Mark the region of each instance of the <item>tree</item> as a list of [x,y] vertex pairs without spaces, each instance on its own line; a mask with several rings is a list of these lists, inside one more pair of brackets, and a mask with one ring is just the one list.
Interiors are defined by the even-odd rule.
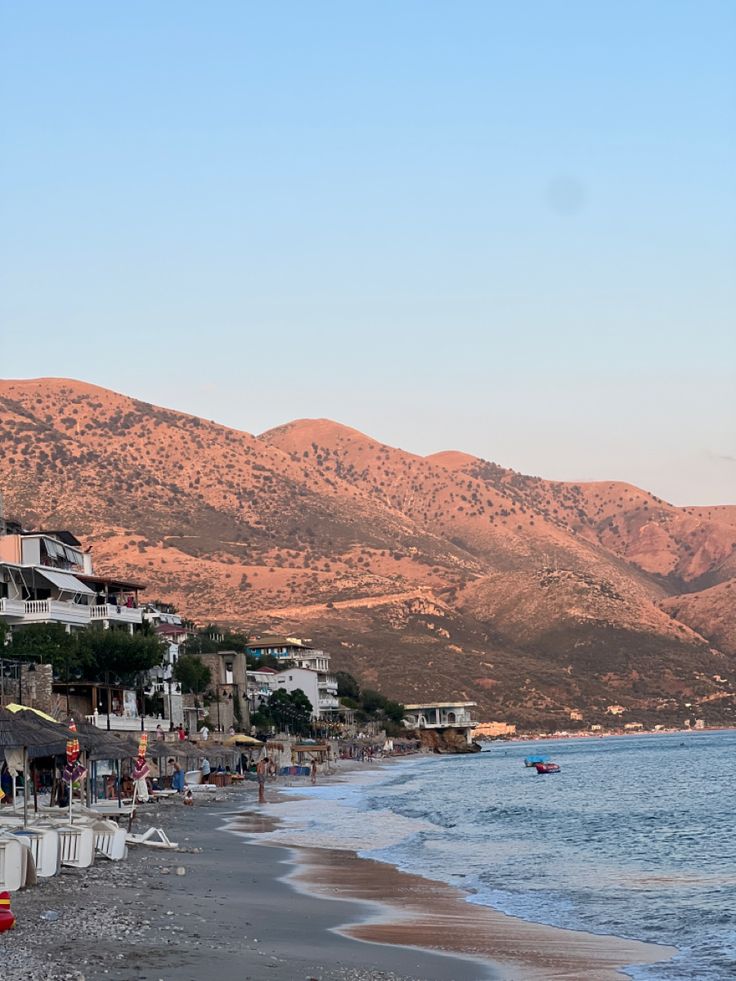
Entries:
[[401,725],[403,721],[405,713],[404,705],[398,702],[390,700],[387,700],[383,708],[386,718],[397,725]]
[[365,689],[361,695],[361,700],[363,709],[370,714],[374,714],[383,709],[387,701],[386,697],[374,690],[370,689]]
[[39,623],[24,626],[12,633],[12,656],[20,658],[33,657],[43,663],[52,665],[55,674],[67,681],[69,673],[82,665],[75,635],[67,632],[60,623]]
[[187,639],[185,647],[187,653],[197,655],[229,650],[244,651],[249,639],[246,633],[228,630],[215,624],[210,624]]
[[133,683],[139,675],[163,664],[164,646],[160,638],[154,635],[146,635],[142,633],[130,634],[123,630],[91,628],[75,635],[79,661],[88,680],[95,681],[103,681],[107,675],[113,675],[128,683]]
[[300,688],[290,693],[283,689],[277,689],[270,697],[268,704],[268,714],[279,729],[286,729],[298,733],[306,733],[310,730],[313,706],[304,692]]
[[336,674],[338,689],[337,693],[339,698],[349,698],[358,701],[360,698],[360,687],[358,682],[350,673],[343,671],[338,671]]
[[211,684],[211,669],[203,663],[199,656],[187,653],[179,656],[173,670],[173,676],[182,686],[183,692],[199,695]]

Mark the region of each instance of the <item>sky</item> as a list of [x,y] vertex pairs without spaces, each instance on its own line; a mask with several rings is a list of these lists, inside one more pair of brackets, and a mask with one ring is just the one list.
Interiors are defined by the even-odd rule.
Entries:
[[73,377],[256,433],[295,418],[329,417],[416,453],[458,449],[549,479],[627,479],[679,505],[736,502],[736,3],[716,0],[581,3],[405,0],[279,2],[164,0],[113,4],[0,0],[0,377]]

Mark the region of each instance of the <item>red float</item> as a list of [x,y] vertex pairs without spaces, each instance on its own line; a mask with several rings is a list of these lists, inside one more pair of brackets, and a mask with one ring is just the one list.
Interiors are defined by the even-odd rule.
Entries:
[[12,912],[10,906],[10,892],[4,891],[0,893],[0,933],[4,932],[13,928],[16,922],[16,917]]

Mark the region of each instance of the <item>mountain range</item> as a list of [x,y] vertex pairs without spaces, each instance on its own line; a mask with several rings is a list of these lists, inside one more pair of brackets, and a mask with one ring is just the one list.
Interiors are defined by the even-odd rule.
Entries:
[[481,716],[529,727],[569,727],[571,718],[604,725],[613,718],[669,725],[695,715],[715,724],[731,722],[736,701],[736,505],[679,508],[624,482],[558,482],[517,473],[495,463],[452,450],[424,457],[394,448],[330,420],[299,419],[256,436],[73,380],[0,381],[0,485],[8,512],[33,527],[67,527],[93,547],[96,567],[147,582],[146,597],[170,601],[195,620],[310,638],[333,653],[335,667],[349,670],[366,684],[408,702],[424,697],[477,700]]

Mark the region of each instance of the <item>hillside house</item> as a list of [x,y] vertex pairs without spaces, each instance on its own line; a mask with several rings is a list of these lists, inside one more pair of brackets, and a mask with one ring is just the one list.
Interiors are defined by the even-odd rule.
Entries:
[[317,701],[315,708],[315,718],[336,718],[341,708],[337,693],[338,689],[337,679],[330,669],[331,655],[323,650],[312,647],[309,643],[298,638],[288,637],[270,636],[253,640],[246,648],[248,654],[256,658],[267,656],[280,660],[293,662],[295,667],[306,669],[317,673],[318,686]]
[[144,585],[114,577],[95,575],[90,548],[84,549],[78,539],[68,531],[43,531],[37,532],[22,530],[19,525],[6,523],[6,533],[0,535],[0,617],[13,631],[31,623],[59,623],[68,631],[99,624],[105,628],[122,627],[132,632],[142,624],[143,617],[137,598]]
[[426,702],[405,705],[404,725],[410,730],[439,730],[454,729],[463,733],[468,743],[472,742],[473,731],[477,726],[473,711],[477,703],[473,702]]

